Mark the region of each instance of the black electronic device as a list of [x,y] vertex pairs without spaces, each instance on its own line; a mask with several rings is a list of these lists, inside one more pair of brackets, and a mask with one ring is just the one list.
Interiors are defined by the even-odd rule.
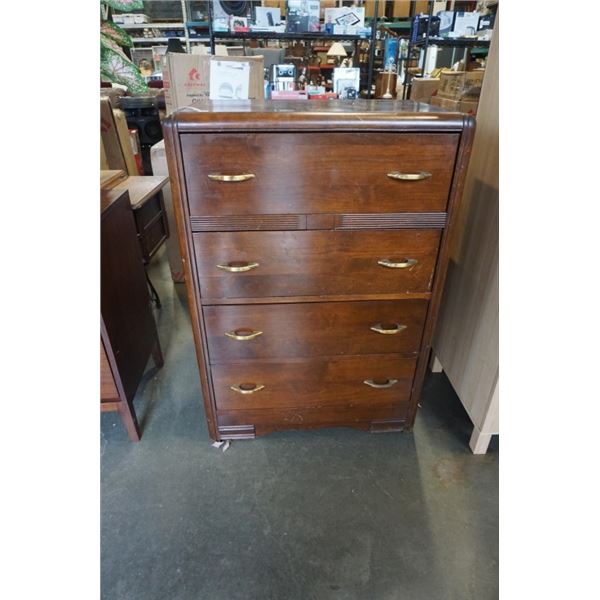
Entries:
[[123,96],[121,99],[121,108],[125,114],[128,127],[137,129],[141,148],[142,162],[145,175],[151,175],[152,171],[150,155],[150,150],[153,145],[163,139],[162,127],[160,121],[158,109],[158,102],[156,96]]
[[[426,37],[428,28],[429,16],[427,15],[418,15],[413,18],[411,33],[411,41],[415,42]],[[429,28],[429,36],[431,37],[439,35],[440,29],[440,17],[432,16],[431,19],[431,24]]]
[[493,29],[495,20],[495,14],[488,14],[480,17],[478,25],[478,30],[486,30]]

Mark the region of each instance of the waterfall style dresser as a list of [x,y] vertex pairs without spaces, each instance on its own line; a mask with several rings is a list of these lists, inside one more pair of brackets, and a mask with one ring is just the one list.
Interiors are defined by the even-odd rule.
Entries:
[[467,166],[474,129],[473,118],[409,101],[252,102],[240,106],[207,104],[197,111],[175,113],[164,122],[165,144],[209,434],[214,439],[251,438],[274,430],[345,426],[376,432],[412,430],[448,262],[448,241]]

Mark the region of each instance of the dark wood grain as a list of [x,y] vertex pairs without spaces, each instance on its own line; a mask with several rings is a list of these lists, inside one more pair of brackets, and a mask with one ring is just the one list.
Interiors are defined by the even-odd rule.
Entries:
[[[322,103],[250,103],[250,107],[222,106],[207,103],[202,112],[178,113],[164,121],[165,139],[203,393],[210,437],[221,439],[252,437],[281,429],[346,426],[373,432],[412,429],[448,259],[445,249],[453,228],[453,208],[459,198],[471,144],[473,120],[460,114],[443,112],[412,102],[358,101]],[[305,332],[292,342],[267,340],[267,344],[230,355],[221,342],[213,341],[213,321],[253,314],[264,319],[265,327],[281,326],[285,307],[295,311],[286,328],[305,327],[299,304],[309,304],[316,313],[331,314],[324,306],[396,301],[422,301],[427,307],[416,359],[401,351],[393,355],[387,339],[375,348],[376,354],[340,355],[300,358],[297,353],[318,351],[317,335]],[[379,395],[374,402],[363,403],[345,378],[356,374],[366,364],[380,367],[387,361],[411,360],[414,371],[399,379],[409,387],[385,406]],[[394,254],[385,258],[397,259],[408,250],[422,251],[421,273],[404,272],[391,283],[366,267],[372,252]],[[241,395],[224,388],[223,374],[269,378],[269,386],[255,395]],[[410,183],[379,179],[381,169],[405,170],[396,162],[403,158],[410,167],[432,171],[432,178]],[[232,175],[234,168],[255,169],[255,178],[243,183],[207,185],[207,173],[213,169]],[[244,273],[215,273],[215,261],[258,261],[260,268]],[[363,352],[372,346],[344,333],[347,344]],[[355,368],[334,367],[335,362],[357,360]],[[330,340],[328,352],[341,347]],[[319,322],[327,330],[328,320],[324,315]],[[257,313],[235,312],[240,306]],[[253,397],[254,407],[241,403]],[[193,229],[211,229],[206,233],[194,233]],[[342,394],[330,391],[338,384]],[[277,356],[269,357],[278,344]],[[430,159],[430,169],[422,167]]]
[[[405,405],[401,404],[390,407],[373,407],[357,406],[350,408],[346,406],[337,407],[331,406],[320,408],[296,408],[288,409],[284,408],[256,410],[257,409],[219,411],[217,415],[219,432],[221,439],[251,438],[280,430],[311,429],[331,427],[349,427],[366,431],[403,430],[407,417],[407,411]],[[232,429],[236,426],[240,429]]]
[[[391,407],[403,403],[407,409],[416,360],[392,355],[367,355],[363,356],[264,361],[248,361],[213,365],[211,369],[217,408],[221,410],[276,408],[320,408],[328,406],[344,406],[350,408],[357,406],[372,407]],[[256,393],[244,395],[231,390],[231,385],[265,385]],[[371,379],[381,383],[394,379],[398,382],[389,388],[377,389],[369,386],[363,382]]]
[[101,340],[100,349],[100,398],[102,403],[119,401],[119,395],[113,376],[103,343]]
[[[284,358],[393,353],[414,356],[418,353],[428,301],[420,300],[400,301],[356,302],[340,302],[223,306],[208,306],[203,309],[206,326],[210,363],[215,363],[258,358]],[[224,332],[236,332],[243,333],[262,331],[262,335],[250,340],[237,340],[227,337]],[[397,329],[396,324],[406,327],[393,334],[384,334],[373,331],[371,326],[382,324],[392,330]]]
[[[455,134],[423,135],[397,134],[273,134],[190,134],[181,136],[190,215],[237,215],[275,213],[375,213],[380,212],[445,211],[459,136]],[[408,173],[429,172],[431,177],[418,181],[396,181],[386,175],[394,170]],[[241,182],[211,181],[208,174],[237,174],[252,173],[256,178]]]
[[[127,191],[102,191],[101,203],[101,336],[105,357],[109,366],[120,402],[116,406],[132,440],[138,441],[140,434],[133,406],[133,398],[150,356],[160,352],[157,330],[151,308],[145,273],[132,210]],[[107,383],[101,384],[101,395],[108,393],[106,400],[115,401],[113,391]],[[101,373],[105,379],[108,374],[101,354]]]
[[148,263],[169,235],[169,230],[162,192],[158,191],[155,195],[139,203],[133,210],[142,256],[144,263]]
[[[202,233],[194,234],[197,264],[200,277],[200,287],[203,295],[212,298],[319,295],[332,294],[415,292],[426,292],[430,290],[431,280],[436,261],[440,230],[402,230],[398,231],[333,231]],[[216,265],[232,262],[259,262],[259,267],[247,272],[232,273],[221,270]],[[419,261],[413,266],[402,269],[387,268],[379,265],[378,260],[387,258],[400,261],[411,257]]]
[[187,297],[199,371],[203,403],[209,436],[216,440],[221,439],[217,428],[216,413],[210,370],[207,359],[208,354],[205,338],[204,324],[200,307],[200,293],[197,268],[194,255],[191,226],[189,220],[189,215],[184,207],[186,203],[186,193],[182,167],[182,159],[176,122],[168,121],[163,125],[163,133],[165,141],[165,151],[170,178],[172,198],[178,236],[179,246],[185,278]]

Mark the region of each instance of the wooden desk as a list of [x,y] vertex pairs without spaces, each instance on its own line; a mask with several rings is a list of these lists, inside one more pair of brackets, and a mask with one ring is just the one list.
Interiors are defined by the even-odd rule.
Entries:
[[134,396],[151,354],[157,367],[162,367],[163,359],[156,326],[151,309],[148,289],[134,221],[127,191],[119,190],[101,191],[101,410],[118,410],[132,442],[140,440],[140,432],[133,405]]

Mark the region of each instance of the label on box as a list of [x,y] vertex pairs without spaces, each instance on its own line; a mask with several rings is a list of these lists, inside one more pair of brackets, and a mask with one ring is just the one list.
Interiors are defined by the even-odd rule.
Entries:
[[249,96],[250,62],[228,62],[217,60],[213,60],[210,64],[210,100],[247,100]]

